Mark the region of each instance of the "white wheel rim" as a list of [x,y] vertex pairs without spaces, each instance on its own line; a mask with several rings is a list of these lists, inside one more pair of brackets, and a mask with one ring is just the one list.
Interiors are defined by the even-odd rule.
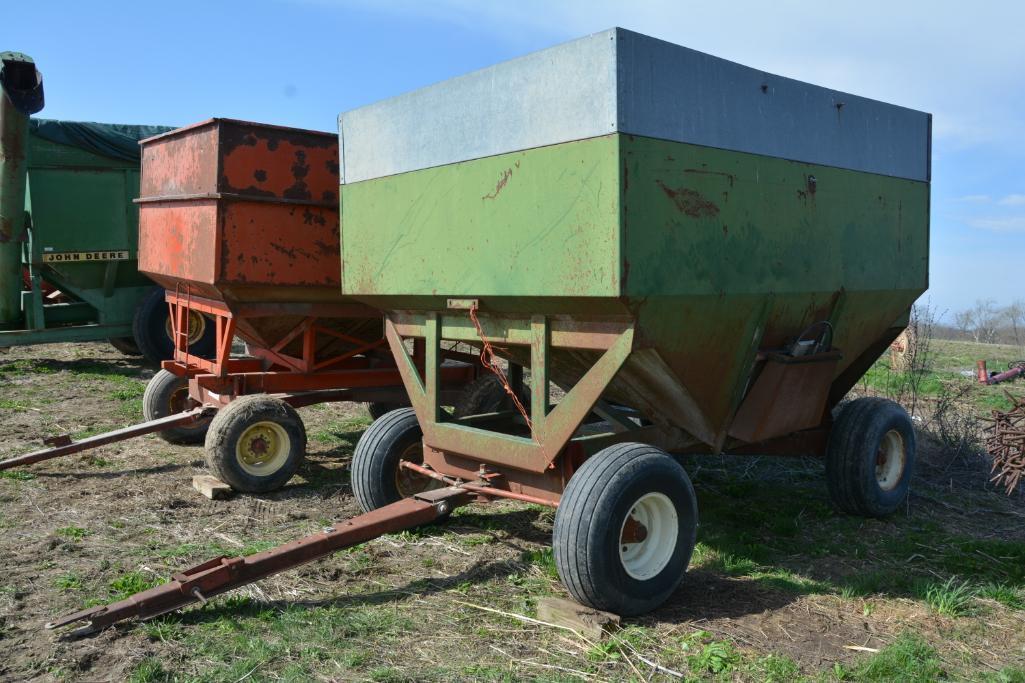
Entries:
[[904,470],[906,457],[903,436],[896,429],[886,432],[881,441],[876,456],[875,474],[878,485],[884,491],[893,490],[901,480]]
[[239,465],[246,473],[255,476],[268,476],[278,471],[287,461],[291,443],[288,433],[281,425],[271,421],[260,421],[246,428],[236,443],[236,458]]
[[647,580],[656,576],[667,566],[676,548],[679,531],[679,523],[676,509],[669,497],[662,493],[653,492],[644,495],[634,503],[622,524],[619,537],[619,555],[621,563],[628,575],[637,580]]

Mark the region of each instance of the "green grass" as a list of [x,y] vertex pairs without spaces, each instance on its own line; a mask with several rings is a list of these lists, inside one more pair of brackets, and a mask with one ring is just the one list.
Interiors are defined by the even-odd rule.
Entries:
[[18,481],[27,481],[35,479],[35,475],[31,473],[17,470],[5,470],[0,472],[0,479],[6,479]]
[[834,667],[834,676],[840,680],[868,683],[889,683],[895,681],[911,683],[927,683],[948,678],[945,669],[935,649],[927,643],[917,634],[907,632],[902,634],[891,644],[873,656],[853,667],[848,667],[841,665]]
[[1011,586],[1001,583],[990,583],[979,587],[976,593],[979,597],[993,600],[1013,610],[1025,610],[1025,589]]
[[54,530],[56,534],[74,541],[77,541],[81,540],[90,533],[87,529],[71,525]]
[[960,581],[951,576],[946,582],[928,582],[923,584],[919,590],[919,597],[938,613],[953,617],[962,616],[968,613],[976,592],[968,581]]
[[[415,625],[391,605],[336,606],[330,605],[309,607],[300,605],[273,607],[242,597],[231,597],[181,615],[170,615],[145,623],[145,632],[152,641],[168,641],[188,652],[191,659],[204,662],[201,680],[239,680],[271,662],[281,678],[295,681],[325,678],[324,672],[334,672],[328,678],[371,679],[384,669],[369,661],[373,652],[387,648]],[[157,657],[141,660],[131,674],[131,681],[164,681],[174,668]]]
[[113,601],[123,599],[142,591],[147,590],[165,582],[165,580],[152,577],[137,571],[134,571],[121,576],[113,580],[109,584],[109,599]]
[[62,591],[79,590],[83,588],[83,583],[81,578],[76,574],[72,572],[61,575],[54,580],[54,587]]

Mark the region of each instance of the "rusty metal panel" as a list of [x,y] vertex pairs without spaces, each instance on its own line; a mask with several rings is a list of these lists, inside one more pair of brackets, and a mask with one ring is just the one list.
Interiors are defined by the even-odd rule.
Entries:
[[730,436],[746,442],[756,442],[819,426],[822,422],[827,398],[841,355],[837,350],[811,356],[795,357],[773,354],[768,356],[761,371],[740,407],[729,431]]
[[251,301],[288,300],[299,302],[340,298],[340,264],[337,197],[338,179],[337,141],[331,134],[222,119],[212,120],[143,140],[142,192],[140,199],[140,269],[171,290],[186,283],[210,298],[238,300],[240,295]]
[[929,180],[931,119],[928,114],[781,77],[617,27],[342,114],[338,120],[343,159],[342,182],[351,183],[480,158],[615,133],[637,135],[923,181]]

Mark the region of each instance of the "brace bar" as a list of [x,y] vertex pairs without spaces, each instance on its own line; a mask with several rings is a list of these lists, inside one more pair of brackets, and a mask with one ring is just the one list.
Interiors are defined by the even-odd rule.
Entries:
[[198,601],[204,602],[212,597],[386,534],[398,532],[434,521],[471,500],[471,494],[464,489],[452,487],[429,492],[397,502],[337,524],[322,532],[289,542],[266,551],[242,557],[218,557],[174,575],[168,583],[149,589],[108,605],[94,607],[61,617],[45,625],[49,630],[79,622],[88,622],[75,633],[81,635],[95,632],[120,621],[134,618],[145,620],[176,610]]

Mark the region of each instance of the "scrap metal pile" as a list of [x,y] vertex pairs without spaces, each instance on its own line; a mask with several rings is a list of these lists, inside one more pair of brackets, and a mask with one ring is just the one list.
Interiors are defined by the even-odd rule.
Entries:
[[991,418],[983,418],[990,425],[984,430],[986,434],[985,445],[986,449],[993,458],[991,482],[1004,486],[1009,495],[1015,490],[1025,474],[1025,398],[1019,399],[1008,393],[1007,395],[1014,405],[1011,409],[1005,412],[994,410]]

